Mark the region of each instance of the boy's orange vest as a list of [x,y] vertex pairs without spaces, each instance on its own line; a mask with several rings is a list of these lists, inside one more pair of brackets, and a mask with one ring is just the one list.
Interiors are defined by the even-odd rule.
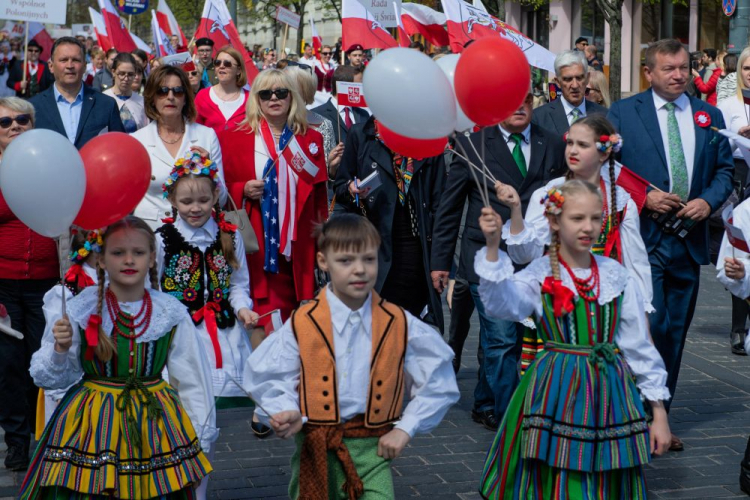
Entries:
[[[340,423],[333,331],[329,307],[325,288],[312,300],[295,311],[292,316],[292,328],[299,346],[301,369],[299,389],[301,414],[308,418],[308,423],[316,425],[335,425]],[[370,363],[370,377],[364,427],[372,428],[384,426],[398,420],[401,416],[404,387],[404,364],[407,342],[407,320],[404,311],[399,307],[386,301],[373,291],[372,296],[372,353]]]

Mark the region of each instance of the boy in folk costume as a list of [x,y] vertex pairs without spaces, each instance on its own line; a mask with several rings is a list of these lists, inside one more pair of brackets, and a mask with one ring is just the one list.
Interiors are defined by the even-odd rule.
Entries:
[[[343,214],[328,221],[319,230],[317,259],[319,267],[330,274],[331,282],[316,298],[298,309],[280,330],[269,336],[251,356],[245,368],[245,387],[259,403],[259,416],[282,438],[295,437],[297,449],[292,458],[292,475],[289,492],[291,498],[320,499],[337,498],[356,499],[367,493],[394,498],[389,461],[397,457],[416,432],[428,432],[439,424],[449,407],[460,398],[451,364],[453,353],[434,330],[401,308],[380,298],[373,288],[377,274],[377,253],[380,242],[379,234],[367,219],[353,214]],[[411,401],[402,409],[403,394],[411,394]]]

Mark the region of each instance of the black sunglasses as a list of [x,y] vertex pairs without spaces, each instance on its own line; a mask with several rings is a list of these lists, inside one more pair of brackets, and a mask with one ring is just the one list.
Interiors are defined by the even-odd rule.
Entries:
[[330,50],[329,52],[321,52],[321,55],[331,55],[331,54]]
[[167,97],[170,91],[171,91],[177,99],[178,98],[184,96],[186,90],[181,86],[172,87],[168,87],[164,86],[165,87],[160,87],[157,91],[157,95],[161,97]]
[[223,66],[223,67],[227,68],[231,68],[236,65],[230,61],[226,60],[218,60],[218,59],[214,61],[214,66],[218,68]]
[[14,118],[8,117],[4,117],[0,118],[0,128],[7,129],[11,126],[14,121],[20,126],[24,126],[30,123],[31,119],[30,115],[26,114],[20,114]]
[[283,88],[272,90],[262,90],[258,92],[258,95],[261,100],[266,101],[270,100],[274,94],[279,100],[283,100],[287,98],[289,94],[289,89]]

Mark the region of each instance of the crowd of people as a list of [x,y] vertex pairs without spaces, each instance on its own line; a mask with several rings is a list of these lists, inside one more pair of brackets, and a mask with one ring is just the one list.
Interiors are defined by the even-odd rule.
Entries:
[[[737,56],[705,49],[699,62],[675,39],[650,44],[643,69],[650,89],[613,103],[596,49],[583,37],[556,57],[554,81],[562,91],[558,99],[540,103],[531,79],[524,103],[503,122],[452,140],[443,155],[408,159],[382,141],[380,123],[367,109],[337,104],[337,82],[361,82],[368,62],[363,46],[324,45],[317,56],[307,44],[299,58],[254,46],[258,74],[250,85],[244,55],[205,38],[194,41],[194,67],[167,66],[143,53],[104,52],[71,36],[56,39],[47,64],[37,62],[42,48],[29,44],[27,61],[9,62],[8,84],[17,96],[0,97],[0,155],[17,136],[35,127],[57,131],[79,149],[102,132],[126,132],[143,145],[150,159],[151,181],[143,199],[128,217],[96,232],[72,228],[68,262],[59,263],[56,242],[25,227],[0,196],[0,301],[23,340],[0,333],[1,424],[8,447],[5,468],[26,471],[20,498],[206,498],[217,437],[216,410],[247,406],[255,435],[296,439],[289,493],[292,498],[358,498],[369,493],[394,497],[389,465],[417,433],[430,432],[459,398],[456,380],[474,309],[479,315],[479,371],[469,419],[496,433],[478,487],[485,498],[558,497],[646,498],[644,466],[655,455],[684,448],[681,439],[669,431],[669,412],[698,292],[700,265],[715,264],[719,279],[733,295],[731,352],[745,355],[749,255],[736,249],[708,223],[727,203],[742,201],[749,171],[735,143],[713,130],[724,128],[750,138],[744,91],[750,88],[750,47]],[[642,200],[620,180],[635,173],[650,185]],[[750,232],[750,205],[741,202],[734,213],[735,224]],[[743,487],[750,493],[750,449],[743,463]],[[444,325],[443,294],[450,308],[449,322]],[[379,180],[374,188],[359,185],[372,176]]]

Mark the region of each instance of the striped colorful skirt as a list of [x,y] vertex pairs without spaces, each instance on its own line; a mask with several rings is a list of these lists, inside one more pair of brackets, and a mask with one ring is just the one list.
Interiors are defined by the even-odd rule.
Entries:
[[650,462],[648,424],[630,369],[613,344],[598,344],[593,346],[547,343],[523,378],[510,403],[486,460],[480,490],[484,498],[501,499],[616,499],[627,500],[647,498],[643,465]]
[[211,471],[211,466],[201,449],[200,442],[175,390],[161,379],[139,379],[136,383],[99,379],[83,381],[70,389],[58,406],[43,433],[21,489],[20,499],[113,499],[192,499],[194,486]]

